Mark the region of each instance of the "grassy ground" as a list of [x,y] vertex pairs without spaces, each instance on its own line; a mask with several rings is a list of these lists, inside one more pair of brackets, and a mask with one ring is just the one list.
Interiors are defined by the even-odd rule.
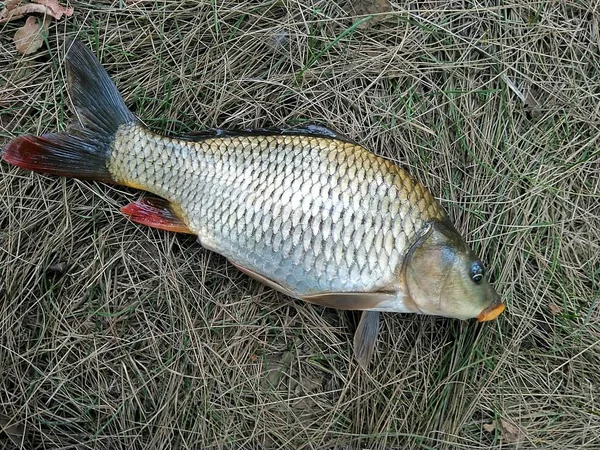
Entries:
[[159,132],[181,132],[208,127],[278,126],[312,120],[339,130],[378,153],[398,161],[429,186],[488,265],[509,310],[496,321],[487,324],[395,314],[385,315],[375,361],[367,374],[352,359],[352,335],[358,315],[296,302],[248,279],[221,258],[200,248],[192,237],[143,228],[126,221],[117,208],[139,197],[134,190],[28,173],[0,163],[0,422],[12,435],[0,434],[0,448],[12,448],[22,438],[26,448],[79,448],[331,448],[600,448],[600,243],[600,44],[598,2],[517,0],[492,8],[469,2],[396,2],[391,15],[359,23],[344,3],[279,1],[74,2],[75,16],[51,25],[46,45],[34,56],[22,57],[15,53],[11,37],[22,22],[0,26],[0,145],[17,135],[63,129],[72,115],[64,86],[64,38],[77,35],[97,52],[135,113]]

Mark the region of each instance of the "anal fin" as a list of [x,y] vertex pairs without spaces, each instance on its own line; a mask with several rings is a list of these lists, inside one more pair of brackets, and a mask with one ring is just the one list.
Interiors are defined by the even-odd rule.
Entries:
[[194,234],[183,221],[173,205],[166,200],[159,198],[145,198],[129,204],[121,208],[120,211],[127,216],[134,222],[144,225],[163,230],[181,233]]

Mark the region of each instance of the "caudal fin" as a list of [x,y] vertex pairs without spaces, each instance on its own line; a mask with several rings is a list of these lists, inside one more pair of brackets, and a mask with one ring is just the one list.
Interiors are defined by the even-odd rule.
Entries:
[[19,136],[7,144],[2,153],[2,159],[9,163],[25,169],[64,176],[105,181],[113,181],[107,166],[110,147],[119,126],[136,122],[135,116],[128,110],[112,80],[91,51],[80,42],[74,40],[69,46],[66,57],[67,77],[69,91],[79,123],[75,122],[67,132],[46,134],[39,136]]

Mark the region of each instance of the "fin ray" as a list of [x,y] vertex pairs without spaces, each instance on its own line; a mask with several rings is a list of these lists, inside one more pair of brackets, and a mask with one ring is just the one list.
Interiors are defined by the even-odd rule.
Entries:
[[119,125],[138,121],[126,106],[117,88],[104,68],[92,52],[78,40],[66,44],[68,48],[66,58],[68,89],[77,114],[85,131],[103,135],[115,133]]
[[192,141],[200,141],[217,138],[243,136],[268,136],[289,135],[312,136],[321,138],[334,139],[354,144],[358,144],[355,141],[348,137],[327,127],[315,124],[285,128],[267,128],[245,129],[223,129],[215,128],[187,133],[174,135],[171,137]]
[[184,222],[176,211],[176,208],[171,203],[166,200],[158,198],[151,199],[147,198],[138,200],[125,206],[120,209],[122,213],[128,216],[133,222],[159,229],[175,232],[191,234],[195,234]]
[[305,301],[323,306],[345,310],[367,310],[375,308],[383,302],[390,301],[395,299],[395,295],[383,292],[341,292],[337,293],[329,293],[310,295],[300,297]]
[[2,153],[2,159],[11,164],[24,169],[61,176],[102,181],[107,182],[113,182],[112,177],[106,165],[106,150],[95,142],[91,142],[81,137],[64,133],[52,133],[39,136],[21,136],[14,139],[7,144]]

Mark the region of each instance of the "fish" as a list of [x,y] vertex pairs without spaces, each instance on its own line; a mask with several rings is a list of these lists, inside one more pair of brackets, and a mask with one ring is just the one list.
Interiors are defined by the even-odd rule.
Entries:
[[164,136],[149,130],[127,107],[115,85],[92,51],[79,41],[66,42],[67,85],[78,121],[74,120],[64,132],[17,136],[2,149],[2,160],[23,169],[61,176],[117,184],[149,192],[157,197],[142,198],[120,209],[133,222],[160,229],[195,235],[202,246],[223,256],[241,271],[289,297],[335,309],[363,311],[354,336],[354,356],[361,367],[367,368],[376,347],[381,312],[414,313],[460,319],[494,320],[506,307],[490,282],[485,267],[453,225],[444,209],[424,185],[395,163],[371,152],[347,136],[320,125],[274,129],[238,130],[207,130],[186,135]]

